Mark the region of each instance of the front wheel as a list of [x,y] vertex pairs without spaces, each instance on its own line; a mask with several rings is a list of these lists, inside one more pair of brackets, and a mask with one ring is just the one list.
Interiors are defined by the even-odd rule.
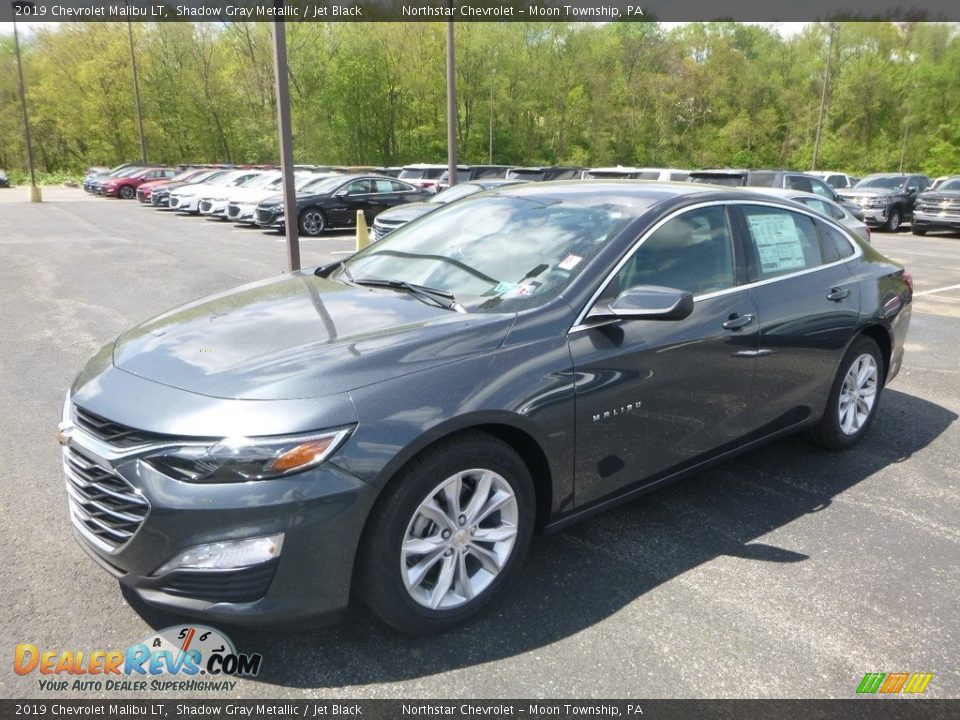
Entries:
[[135,191],[133,187],[125,185],[120,188],[120,197],[124,199],[132,199],[135,195]]
[[321,211],[315,208],[310,208],[303,211],[300,216],[299,223],[300,231],[307,236],[315,237],[320,235],[324,232],[326,225],[325,216]]
[[874,419],[883,383],[883,361],[878,345],[871,339],[865,336],[857,339],[850,347],[845,355],[833,384],[824,414],[817,426],[811,430],[811,436],[814,441],[828,449],[839,450],[853,446],[862,438]]
[[889,232],[898,232],[900,228],[902,217],[898,208],[892,208],[885,226],[885,230]]
[[518,572],[532,535],[535,512],[532,480],[525,463],[509,445],[482,432],[461,434],[428,449],[408,464],[387,488],[370,517],[358,559],[357,584],[360,596],[382,620],[399,630],[411,634],[439,633],[477,614],[495,598]]

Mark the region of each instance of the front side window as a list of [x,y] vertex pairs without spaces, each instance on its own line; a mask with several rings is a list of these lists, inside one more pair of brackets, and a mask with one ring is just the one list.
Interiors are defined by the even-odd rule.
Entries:
[[808,192],[813,192],[813,186],[810,178],[798,175],[788,175],[785,180],[785,187],[790,189]]
[[714,206],[690,211],[668,221],[644,240],[631,259],[624,265],[604,291],[601,300],[612,301],[621,292],[634,286],[651,285],[679,289],[698,295],[729,288],[736,284],[735,280],[733,246],[724,206]]
[[808,216],[785,209],[762,206],[742,205],[752,259],[751,280],[763,280],[815,267],[823,263],[820,245],[813,219]]

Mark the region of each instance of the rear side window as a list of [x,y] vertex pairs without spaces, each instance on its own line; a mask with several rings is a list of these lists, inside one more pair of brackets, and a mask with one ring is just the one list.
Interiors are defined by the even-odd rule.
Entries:
[[821,243],[824,261],[828,263],[851,257],[855,252],[854,248],[850,242],[843,234],[831,227],[823,223],[817,223],[820,233]]
[[813,187],[809,178],[797,175],[788,175],[785,179],[785,186],[786,188],[808,192],[813,192]]
[[812,217],[780,208],[747,205],[742,207],[750,241],[749,248],[753,258],[751,274],[753,280],[764,280],[818,266],[823,262],[818,236]]

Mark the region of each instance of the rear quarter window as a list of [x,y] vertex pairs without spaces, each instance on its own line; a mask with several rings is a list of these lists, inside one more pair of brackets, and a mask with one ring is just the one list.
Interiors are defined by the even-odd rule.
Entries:
[[823,258],[826,263],[835,262],[839,260],[848,258],[854,255],[855,250],[849,239],[837,230],[824,223],[817,223],[820,236]]

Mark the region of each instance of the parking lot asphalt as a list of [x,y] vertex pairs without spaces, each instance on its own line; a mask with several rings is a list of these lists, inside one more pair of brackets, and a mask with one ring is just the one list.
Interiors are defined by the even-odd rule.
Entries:
[[[290,630],[223,628],[242,652],[260,652],[264,659],[260,677],[240,680],[231,697],[259,698],[780,697],[851,697],[866,672],[933,672],[926,696],[960,698],[960,522],[960,237],[936,234],[920,237],[874,233],[876,248],[909,266],[917,291],[903,371],[884,393],[876,422],[864,442],[848,453],[827,453],[796,437],[783,440],[534,543],[515,589],[478,621],[440,637],[410,639],[384,628],[363,607],[353,607],[338,625]],[[74,542],[70,528],[55,436],[65,390],[88,356],[132,324],[193,298],[284,271],[283,237],[58,188],[39,206],[20,201],[21,189],[0,192],[0,599],[0,697],[144,697],[150,693],[41,691],[36,674],[19,678],[9,664],[17,642],[57,650],[120,650],[182,619],[128,601],[118,587]],[[303,242],[304,266],[330,261],[352,250],[352,235],[336,235]]]

